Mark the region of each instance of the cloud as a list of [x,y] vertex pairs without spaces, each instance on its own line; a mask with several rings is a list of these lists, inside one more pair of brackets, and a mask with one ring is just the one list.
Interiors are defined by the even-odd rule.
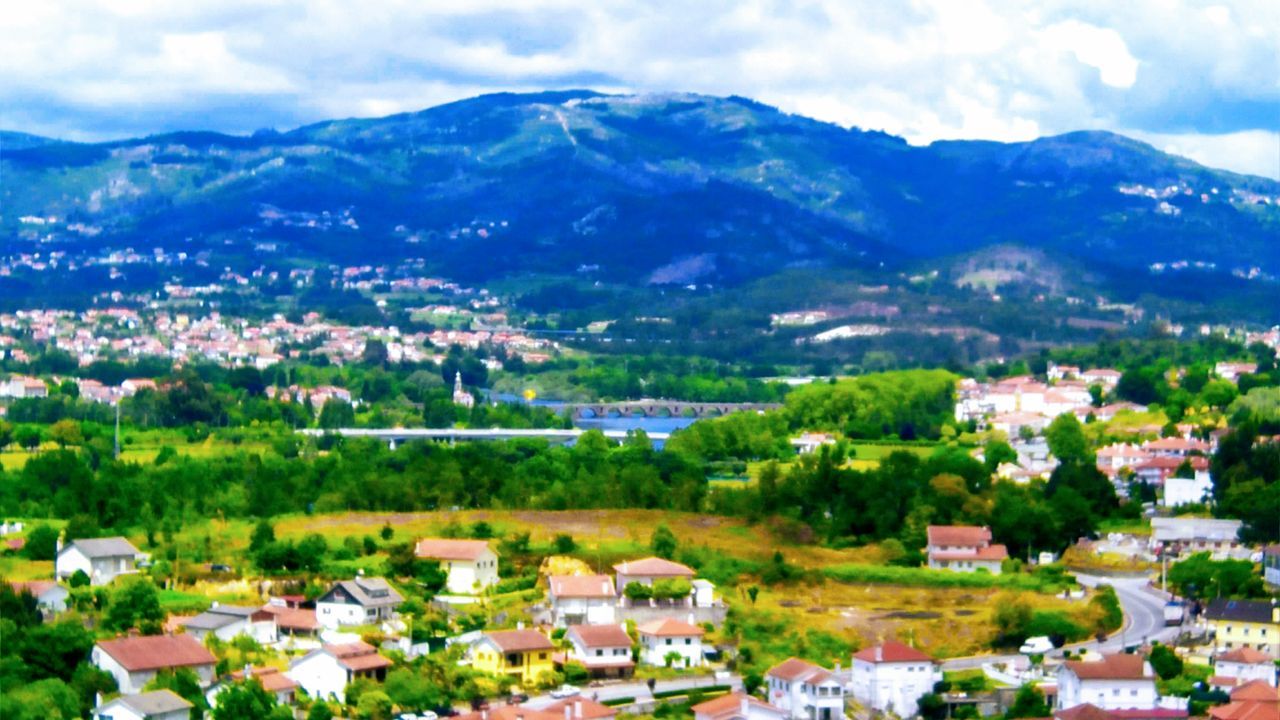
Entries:
[[1189,0],[905,0],[900,3],[842,0],[784,3],[767,0],[387,0],[282,0],[268,4],[250,0],[44,0],[15,4],[0,16],[0,127],[84,139],[135,135],[195,126],[233,132],[289,127],[332,117],[369,116],[416,109],[485,92],[575,87],[631,92],[686,91],[742,95],[831,122],[893,132],[919,144],[944,137],[1016,140],[1079,129],[1109,129],[1158,139],[1211,165],[1277,175],[1243,147],[1260,148],[1277,136],[1280,5],[1272,0],[1228,0],[1208,6]]

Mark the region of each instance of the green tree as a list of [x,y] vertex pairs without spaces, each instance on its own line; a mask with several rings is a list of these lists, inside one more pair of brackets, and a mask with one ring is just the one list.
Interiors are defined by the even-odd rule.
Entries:
[[34,527],[28,532],[25,544],[22,549],[24,555],[30,559],[46,561],[55,559],[57,542],[59,537],[59,531],[47,525],[41,524]]
[[1183,670],[1183,662],[1171,648],[1159,643],[1155,643],[1148,658],[1152,667],[1160,678],[1164,680],[1170,680],[1180,675]]
[[165,614],[160,605],[158,594],[154,585],[146,578],[130,578],[116,587],[112,593],[104,620],[105,627],[117,631],[124,631],[137,626],[146,634],[158,633]]
[[55,423],[50,427],[49,432],[50,439],[56,442],[60,447],[77,446],[84,444],[84,437],[79,423],[70,419],[63,419]]
[[356,717],[360,720],[390,720],[393,708],[393,703],[390,697],[386,693],[379,690],[372,690],[361,694],[356,707]]
[[1013,720],[1017,718],[1047,718],[1052,714],[1043,694],[1038,688],[1033,685],[1027,684],[1020,687],[1015,696],[1013,702],[1005,716],[1006,720]]
[[677,540],[674,534],[665,524],[660,524],[654,531],[651,538],[650,547],[656,556],[665,559],[670,559],[674,557],[678,545]]
[[276,539],[273,526],[268,519],[264,518],[258,521],[253,530],[250,538],[249,553],[255,555],[268,545],[274,542]]
[[1061,463],[1079,463],[1091,461],[1087,440],[1084,434],[1082,426],[1073,414],[1068,413],[1057,416],[1045,430],[1045,436],[1051,452]]
[[333,711],[326,702],[319,701],[315,701],[308,712],[307,716],[307,720],[333,720],[334,716]]
[[[193,716],[198,716],[209,707],[200,684],[200,680],[190,668],[177,668],[175,669],[162,669],[157,672],[153,679],[146,684],[144,691],[151,691],[165,689],[169,690],[192,703],[194,707]],[[239,717],[233,715],[221,717]]]
[[354,426],[355,422],[354,410],[349,403],[330,397],[323,405],[318,420],[319,427],[325,429],[335,429]]
[[260,682],[249,680],[232,684],[218,694],[212,714],[213,720],[274,720],[277,707],[276,698],[264,689]]

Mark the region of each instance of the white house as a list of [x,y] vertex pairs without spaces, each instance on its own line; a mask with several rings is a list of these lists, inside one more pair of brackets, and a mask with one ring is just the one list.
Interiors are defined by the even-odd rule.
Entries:
[[37,602],[37,607],[46,614],[53,614],[64,612],[67,608],[67,600],[70,592],[64,587],[53,581],[47,580],[38,580],[36,581],[10,582],[16,592],[20,593],[24,591],[30,592]]
[[376,624],[392,618],[395,610],[403,601],[403,597],[382,578],[368,578],[359,576],[353,580],[336,582],[316,603],[316,618],[323,627],[331,629],[346,625]]
[[942,680],[942,674],[935,660],[927,654],[896,641],[887,641],[855,653],[852,659],[850,691],[854,698],[876,711],[892,713],[902,717],[909,717],[917,714],[919,697],[932,692],[936,683]]
[[788,716],[786,711],[742,692],[733,692],[723,696],[694,705],[691,709],[693,711],[695,720],[785,720]]
[[1208,468],[1202,469],[1196,466],[1193,478],[1184,478],[1171,476],[1165,479],[1161,504],[1166,507],[1177,507],[1181,505],[1201,503],[1212,497],[1213,486]]
[[1066,709],[1087,703],[1105,710],[1148,709],[1157,707],[1158,699],[1154,672],[1150,664],[1140,655],[1115,654],[1105,656],[1099,661],[1067,661],[1060,666],[1057,673],[1058,694],[1056,704],[1056,709]]
[[1002,562],[1008,557],[1006,546],[999,544],[991,544],[992,536],[990,528],[973,526],[931,526],[927,526],[927,545],[928,567],[932,569],[942,569],[960,572],[972,572],[982,568],[995,575],[1000,574]]
[[422,539],[417,542],[415,552],[418,558],[438,562],[448,577],[446,585],[449,592],[455,594],[470,594],[477,593],[499,582],[498,557],[486,541],[476,540],[434,539]]
[[202,688],[213,683],[216,659],[200,642],[188,635],[183,635],[133,636],[98,642],[91,653],[91,660],[95,666],[113,676],[120,691],[125,694],[138,694],[160,669],[188,668],[195,673]]
[[272,644],[278,640],[277,616],[261,607],[248,607],[219,604],[215,602],[210,609],[187,620],[183,625],[187,632],[203,642],[206,636],[211,633],[223,641],[229,641],[242,634],[250,637],[261,644]]
[[291,662],[286,675],[313,698],[333,698],[340,702],[345,702],[345,687],[356,678],[368,678],[378,681],[384,680],[387,668],[392,664],[390,660],[380,655],[374,647],[363,642],[336,645],[327,644]]
[[1166,555],[1177,556],[1184,552],[1193,553],[1207,551],[1217,560],[1233,557],[1236,553],[1247,550],[1242,548],[1238,536],[1243,524],[1241,520],[1191,517],[1155,517],[1150,520],[1151,532],[1149,547],[1154,551],[1163,551]]
[[0,397],[10,397],[18,399],[48,396],[48,388],[44,382],[37,378],[26,376],[14,375],[0,386]]
[[791,658],[767,670],[764,681],[769,703],[789,713],[790,717],[797,720],[841,720],[844,710],[844,687],[837,675],[817,665],[795,658]]
[[1275,544],[1264,548],[1262,560],[1263,567],[1264,581],[1268,586],[1275,587],[1280,586],[1280,544]]
[[164,689],[146,693],[122,695],[94,709],[93,714],[94,720],[188,720],[193,704],[168,689]]
[[626,677],[632,674],[635,664],[632,658],[632,641],[623,626],[615,624],[603,624],[599,625],[572,625],[568,627],[564,637],[571,645],[567,655],[568,659],[581,663],[593,677]]
[[1273,687],[1277,687],[1277,668],[1275,662],[1267,653],[1251,648],[1237,648],[1237,649],[1221,653],[1215,657],[1215,672],[1209,681],[1210,685],[1220,689],[1229,690],[1256,680],[1259,680]]
[[633,561],[625,561],[614,566],[616,581],[616,588],[619,593],[624,592],[627,585],[633,582],[649,586],[660,580],[681,579],[692,581],[695,574],[692,569],[682,564],[656,557],[650,557]]
[[640,643],[640,661],[659,667],[666,666],[689,668],[701,666],[703,662],[702,639],[705,632],[701,627],[673,618],[667,618],[643,624],[637,627]]
[[79,539],[63,545],[60,539],[55,562],[55,576],[60,580],[67,580],[78,570],[83,571],[89,578],[92,585],[106,585],[120,575],[136,572],[136,563],[141,553],[129,541],[122,537]]
[[582,624],[608,624],[614,622],[618,600],[612,577],[605,575],[587,575],[583,576],[551,576],[548,581],[548,597],[554,623],[559,626]]
[[234,684],[244,681],[247,675],[250,681],[258,683],[282,705],[292,705],[299,684],[276,667],[247,667],[243,670],[236,671],[226,678],[213,685],[204,695],[211,708],[217,706],[217,696]]

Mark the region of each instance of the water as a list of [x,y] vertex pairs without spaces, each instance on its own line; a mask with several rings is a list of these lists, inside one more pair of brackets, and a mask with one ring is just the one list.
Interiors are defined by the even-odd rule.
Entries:
[[[697,419],[692,417],[651,417],[639,416],[589,417],[574,418],[574,427],[586,430],[592,429],[609,430],[643,430],[647,433],[669,433],[689,426]],[[488,397],[499,402],[512,403],[525,403],[524,399],[510,393],[490,393]],[[563,401],[544,399],[536,399],[530,404],[554,409],[565,405]],[[654,442],[655,447],[661,447],[661,442]]]

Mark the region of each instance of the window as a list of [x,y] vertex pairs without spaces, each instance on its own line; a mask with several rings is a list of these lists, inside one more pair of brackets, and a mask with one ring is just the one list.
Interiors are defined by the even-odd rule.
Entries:
[[539,659],[544,661],[547,657],[547,653],[543,652],[539,654]]
[[595,656],[599,657],[603,656],[603,650],[599,649],[598,648],[595,652]]
[[671,638],[668,638],[665,640],[665,644],[668,645],[672,645],[672,640]]
[[692,643],[692,638],[686,638],[685,641],[686,645],[691,645]]

